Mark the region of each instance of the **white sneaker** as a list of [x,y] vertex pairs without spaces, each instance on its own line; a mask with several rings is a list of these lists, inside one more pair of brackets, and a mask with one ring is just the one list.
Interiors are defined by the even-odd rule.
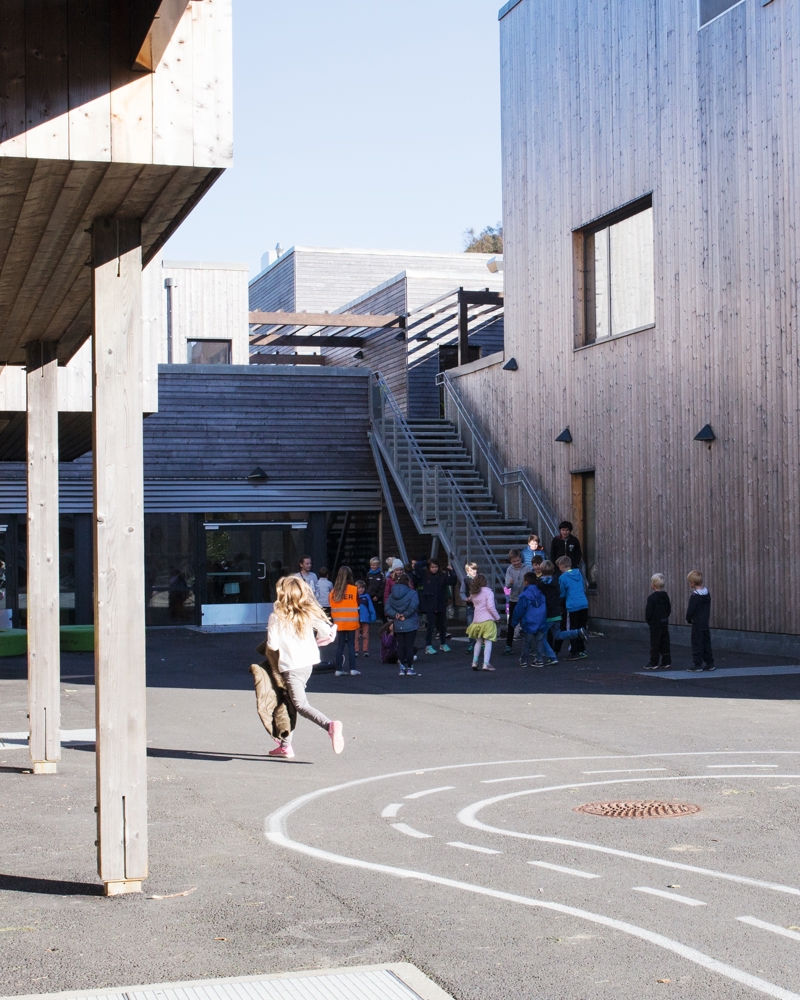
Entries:
[[345,676],[346,672],[342,670],[336,670],[335,672],[335,676],[339,677],[341,676]]
[[350,675],[352,676],[356,676],[361,674],[361,671],[355,669],[350,671]]

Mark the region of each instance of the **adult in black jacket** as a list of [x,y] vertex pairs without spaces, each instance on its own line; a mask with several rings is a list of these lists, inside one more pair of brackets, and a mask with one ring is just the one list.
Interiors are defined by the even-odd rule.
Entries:
[[428,563],[428,570],[424,578],[420,599],[420,609],[426,616],[426,652],[430,655],[437,652],[433,645],[434,633],[438,631],[440,638],[440,649],[444,652],[450,652],[446,639],[446,614],[448,599],[448,588],[457,584],[457,579],[451,567],[443,571],[437,559],[430,559]]
[[[579,568],[583,557],[579,540],[572,534],[573,524],[565,519],[559,526],[559,535],[552,539],[550,551],[550,561],[557,567],[558,559],[565,556],[571,559],[573,568]],[[559,575],[558,568],[555,575]]]
[[647,599],[645,617],[650,633],[650,658],[649,665],[644,669],[655,670],[660,666],[666,669],[671,666],[671,655],[669,629],[669,619],[671,612],[671,603],[669,597],[664,589],[665,583],[665,578],[663,574],[657,573],[651,579],[652,592]]

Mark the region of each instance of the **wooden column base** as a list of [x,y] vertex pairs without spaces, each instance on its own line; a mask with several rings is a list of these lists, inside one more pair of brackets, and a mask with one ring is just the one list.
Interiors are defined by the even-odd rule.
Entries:
[[131,893],[142,893],[142,880],[113,880],[104,883],[104,896],[113,896]]
[[47,761],[34,761],[32,764],[34,774],[53,774],[57,773],[57,762]]

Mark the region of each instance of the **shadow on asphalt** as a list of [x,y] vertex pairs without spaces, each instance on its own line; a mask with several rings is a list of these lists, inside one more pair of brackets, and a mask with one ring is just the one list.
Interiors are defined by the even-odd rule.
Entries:
[[0,890],[49,895],[64,896],[103,896],[103,886],[95,883],[71,882],[4,874],[0,874]]
[[22,767],[0,766],[0,773],[21,774],[28,774],[32,773],[32,769],[29,767]]
[[[676,698],[691,697],[800,700],[800,675],[769,675],[723,678],[705,673],[692,680],[668,681],[657,675],[641,676],[649,651],[646,626],[642,626],[642,639],[601,636],[590,639],[586,661],[561,661],[559,665],[542,669],[521,669],[518,664],[519,643],[513,657],[502,657],[502,641],[497,644],[493,657],[494,673],[473,672],[462,628],[455,626],[451,653],[426,656],[420,647],[417,668],[422,676],[414,678],[399,678],[397,667],[380,663],[377,628],[373,629],[371,657],[356,660],[362,676],[336,677],[330,669],[315,672],[309,683],[309,692],[342,692],[366,694],[538,694],[612,694]],[[254,649],[262,637],[257,633],[203,634],[183,628],[147,629],[148,687],[253,692],[250,664],[261,659]],[[93,684],[92,653],[62,653],[62,680],[70,686],[79,687]],[[786,665],[796,661],[785,658],[719,650],[715,654],[717,668],[726,668]],[[25,657],[0,658],[0,679],[24,679],[28,676]],[[688,647],[673,646],[673,668],[680,671],[692,665]],[[221,756],[196,759],[225,759]],[[164,754],[185,752],[165,750]]]
[[[230,753],[207,751],[198,751],[148,747],[146,756],[155,758],[182,759],[196,761],[227,762],[234,760],[272,764],[281,764],[285,763],[284,759],[263,755],[240,753]],[[70,749],[95,753],[94,743],[72,745]],[[312,764],[308,761],[295,761],[301,764]]]

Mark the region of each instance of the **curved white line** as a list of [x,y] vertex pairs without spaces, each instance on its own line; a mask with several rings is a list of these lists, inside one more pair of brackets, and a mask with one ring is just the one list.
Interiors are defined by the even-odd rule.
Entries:
[[545,792],[577,788],[648,782],[702,780],[726,778],[748,779],[761,778],[796,778],[800,775],[730,775],[702,775],[690,776],[668,776],[648,778],[632,778],[568,784],[516,791],[480,801],[462,809],[456,816],[463,825],[482,831],[515,838],[556,844],[603,853],[741,883],[799,896],[800,889],[750,878],[684,864],[668,860],[588,843],[559,838],[513,831],[484,824],[475,817],[477,813],[490,805],[513,798]]
[[292,801],[269,816],[265,822],[266,836],[272,843],[309,856],[345,866],[378,872],[400,878],[414,879],[558,913],[582,919],[623,932],[678,955],[700,966],[778,1000],[800,1000],[800,994],[794,993],[715,959],[681,943],[632,924],[558,903],[530,898],[411,870],[359,860],[335,854],[297,842],[289,838],[285,831],[285,818],[307,803],[323,795],[380,779],[380,778],[361,779],[306,794]]
[[453,790],[456,786],[442,786],[417,792],[404,796],[405,799],[409,800],[418,799],[433,794],[449,790]]
[[402,807],[403,803],[393,803],[386,806],[381,813],[381,818],[395,818]]

